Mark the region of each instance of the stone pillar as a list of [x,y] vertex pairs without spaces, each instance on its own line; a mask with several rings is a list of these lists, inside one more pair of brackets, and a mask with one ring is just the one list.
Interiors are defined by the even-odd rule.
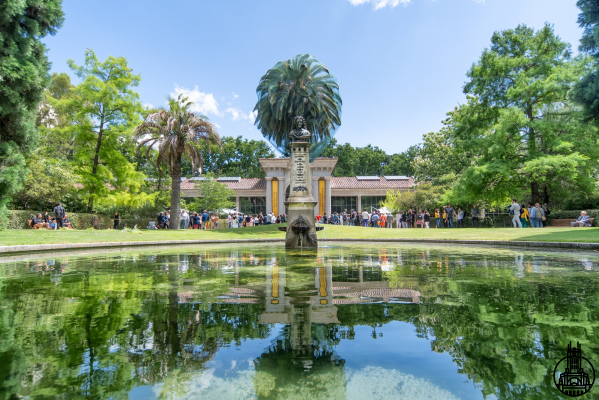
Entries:
[[362,196],[357,196],[357,207],[356,211],[359,213],[363,212],[362,211],[362,209],[361,198]]
[[317,202],[317,203],[314,208],[314,213],[316,216],[319,212],[319,207],[318,198],[319,200],[318,182],[319,178],[317,177],[312,177],[312,193],[314,198]]
[[236,208],[238,213],[242,212],[241,211],[240,196],[236,196]]
[[325,207],[325,211],[330,217],[331,213],[331,177],[325,177],[325,199],[326,203]]
[[272,210],[272,177],[266,177],[266,205],[266,212],[267,214],[271,212]]

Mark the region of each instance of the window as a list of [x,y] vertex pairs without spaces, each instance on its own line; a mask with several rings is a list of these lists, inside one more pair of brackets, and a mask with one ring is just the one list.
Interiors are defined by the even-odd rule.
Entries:
[[357,201],[356,197],[331,197],[331,212],[334,213],[336,212],[341,213],[345,210],[349,213],[353,209],[355,210],[357,206]]
[[370,213],[372,209],[378,209],[382,207],[380,203],[386,200],[386,196],[363,196],[361,200],[361,203],[362,209],[366,208]]
[[266,214],[266,197],[240,197],[240,208],[241,208],[240,212],[244,214],[256,215],[261,213]]

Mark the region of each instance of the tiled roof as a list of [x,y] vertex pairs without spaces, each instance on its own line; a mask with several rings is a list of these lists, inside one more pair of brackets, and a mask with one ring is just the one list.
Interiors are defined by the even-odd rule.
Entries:
[[[238,182],[234,181],[228,182],[219,182],[225,184],[229,188],[235,190],[266,190],[266,180],[257,178],[241,178]],[[181,183],[181,190],[190,190],[194,189],[195,185],[194,181],[187,180]]]
[[357,177],[331,177],[331,188],[334,189],[402,189],[411,188],[414,184],[413,178],[408,178],[404,180],[388,180],[382,176],[375,180],[358,180]]

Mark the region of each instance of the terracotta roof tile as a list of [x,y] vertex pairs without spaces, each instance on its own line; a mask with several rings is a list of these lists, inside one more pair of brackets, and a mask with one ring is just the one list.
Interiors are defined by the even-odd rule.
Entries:
[[404,189],[411,188],[414,184],[413,178],[408,178],[404,180],[388,180],[384,177],[380,176],[378,180],[359,180],[355,177],[331,177],[331,188],[334,189]]
[[[238,190],[266,190],[266,180],[258,178],[243,178],[237,182],[233,181],[229,182],[221,182],[231,189]],[[192,190],[195,186],[195,182],[188,179],[181,183],[181,190]]]

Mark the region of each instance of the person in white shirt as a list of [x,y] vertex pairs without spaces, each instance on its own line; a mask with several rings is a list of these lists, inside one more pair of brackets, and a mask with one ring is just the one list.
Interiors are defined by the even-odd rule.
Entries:
[[512,199],[512,204],[509,208],[509,210],[513,212],[513,217],[512,221],[514,225],[515,228],[522,228],[522,224],[520,218],[520,214],[521,206],[517,203],[516,199]]
[[366,208],[365,208],[362,214],[362,226],[364,227],[368,227],[369,221],[369,215]]
[[183,209],[180,216],[180,228],[183,229],[187,229],[189,218],[189,216],[185,209]]

